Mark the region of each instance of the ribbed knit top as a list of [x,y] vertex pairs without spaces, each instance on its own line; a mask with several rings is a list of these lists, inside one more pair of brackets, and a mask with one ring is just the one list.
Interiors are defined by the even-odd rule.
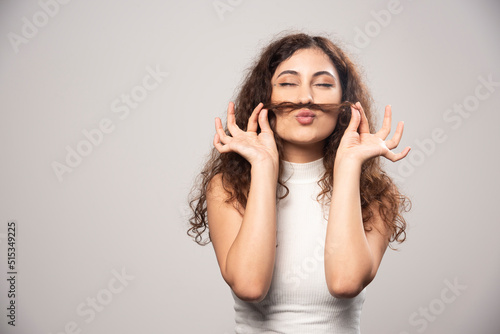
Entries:
[[277,203],[277,243],[275,264],[271,286],[264,300],[258,303],[251,303],[240,300],[231,290],[235,302],[234,306],[236,327],[234,332],[238,334],[257,333],[277,333],[352,334],[360,332],[360,317],[366,289],[354,298],[348,299],[337,299],[330,294],[326,282],[324,267],[324,249],[328,216],[328,207],[319,203],[316,199],[322,188],[316,183],[325,172],[322,158],[308,163],[295,163],[284,161],[283,179],[290,193]]

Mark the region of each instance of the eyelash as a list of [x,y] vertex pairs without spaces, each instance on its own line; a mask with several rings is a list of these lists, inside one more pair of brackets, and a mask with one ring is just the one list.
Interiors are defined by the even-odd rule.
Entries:
[[[333,84],[315,84],[318,86],[330,88],[333,87]],[[297,84],[289,83],[279,83],[279,86],[294,86]]]

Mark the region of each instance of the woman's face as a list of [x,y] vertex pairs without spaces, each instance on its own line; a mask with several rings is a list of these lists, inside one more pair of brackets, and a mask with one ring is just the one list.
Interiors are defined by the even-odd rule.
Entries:
[[[335,67],[329,58],[321,49],[299,49],[288,59],[279,64],[271,80],[272,86],[271,103],[287,102],[324,104],[341,103],[342,91],[339,76]],[[297,161],[307,159],[300,151],[309,150],[316,150],[316,156],[322,152],[324,141],[335,129],[338,113],[326,113],[319,110],[300,109],[287,112],[276,111],[276,124],[275,131],[283,141],[286,159],[291,162],[290,154],[303,156],[293,159]]]

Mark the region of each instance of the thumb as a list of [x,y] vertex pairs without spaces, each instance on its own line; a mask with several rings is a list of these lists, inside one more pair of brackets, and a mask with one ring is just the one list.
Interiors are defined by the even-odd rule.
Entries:
[[346,129],[346,131],[353,131],[357,132],[361,119],[361,115],[359,111],[353,106],[351,106],[351,118],[348,126]]
[[259,114],[258,118],[258,122],[262,132],[271,132],[272,134],[272,130],[269,123],[268,116],[268,109],[262,109]]

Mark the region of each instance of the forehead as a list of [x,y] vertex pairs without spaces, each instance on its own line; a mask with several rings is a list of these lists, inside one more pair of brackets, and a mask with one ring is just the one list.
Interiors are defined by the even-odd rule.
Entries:
[[303,75],[311,74],[320,71],[326,71],[330,72],[336,76],[337,72],[335,67],[330,59],[322,50],[315,48],[311,48],[309,49],[299,49],[289,58],[279,64],[273,76],[275,77],[285,70],[294,70]]

